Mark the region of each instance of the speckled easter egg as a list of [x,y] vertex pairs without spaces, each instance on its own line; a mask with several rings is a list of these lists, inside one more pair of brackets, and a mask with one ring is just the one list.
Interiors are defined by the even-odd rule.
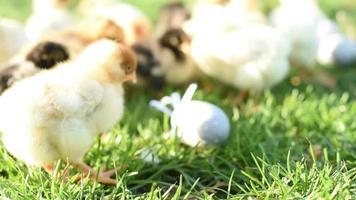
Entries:
[[172,131],[176,133],[181,139],[184,143],[192,146],[209,145],[218,145],[224,142],[228,138],[230,131],[230,125],[229,120],[226,114],[218,107],[210,103],[205,102],[201,101],[196,101],[191,101],[185,102],[177,106],[171,116],[171,121]]

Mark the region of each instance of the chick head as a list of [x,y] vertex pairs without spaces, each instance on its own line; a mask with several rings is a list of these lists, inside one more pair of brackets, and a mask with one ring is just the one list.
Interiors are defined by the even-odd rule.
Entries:
[[137,60],[136,56],[133,50],[129,47],[122,44],[118,43],[119,49],[117,53],[117,54],[119,58],[120,67],[113,70],[114,74],[117,74],[121,81],[131,81],[135,83],[136,83]]
[[155,55],[152,49],[151,49],[140,44],[136,44],[132,46],[132,47],[136,54],[138,66],[137,67],[137,74],[139,77],[139,82],[138,80],[139,85],[142,78],[148,80],[150,85],[154,88],[157,89],[162,89],[165,84],[164,81],[164,77],[162,73],[160,73],[160,62]]
[[[131,81],[135,83],[136,79],[137,60],[135,54],[131,48],[123,44],[107,39],[102,39],[93,43],[86,48],[81,54],[78,58],[78,62],[84,65],[88,65],[93,66],[91,71],[94,77],[99,80],[114,83],[121,83],[127,81]],[[83,66],[85,71],[87,68]]]
[[67,50],[63,45],[56,43],[48,41],[44,42],[42,42],[38,44],[27,54],[26,59],[28,61],[32,62],[37,67],[41,69],[49,69],[56,65],[57,63],[65,61],[69,59],[69,54]]
[[159,45],[160,43],[161,48],[165,48],[170,50],[174,55],[175,59],[179,62],[183,62],[186,58],[186,53],[188,53],[188,49],[191,41],[188,35],[181,29],[171,29],[167,31],[166,31],[159,40]]
[[138,63],[137,74],[141,76],[146,77],[150,76],[152,73],[153,68],[154,68],[158,67],[160,63],[159,62],[153,53],[152,50],[144,46],[139,44],[136,44],[132,46],[132,47],[136,54]]

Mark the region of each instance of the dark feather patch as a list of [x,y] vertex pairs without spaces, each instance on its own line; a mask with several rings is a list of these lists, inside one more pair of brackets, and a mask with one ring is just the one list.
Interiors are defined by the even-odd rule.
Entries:
[[185,43],[190,43],[190,39],[188,35],[181,29],[171,29],[167,31],[163,34],[163,35],[159,40],[160,45],[162,48],[166,48],[170,50],[174,55],[176,60],[179,62],[184,62],[186,58],[186,57],[185,53],[181,50],[182,45]]
[[17,69],[18,71],[19,65],[15,64],[13,65],[7,66],[7,67],[2,69],[0,72],[0,95],[5,90],[12,85],[14,80],[13,79],[13,74]]
[[132,46],[137,56],[138,63],[138,67],[137,71],[138,75],[140,75],[146,77],[150,76],[153,68],[159,65],[159,62],[158,62],[150,49],[138,44]]
[[51,42],[42,42],[35,46],[31,51],[26,57],[26,61],[27,60],[34,63],[36,67],[43,69],[49,69],[55,66],[57,63],[65,61],[69,59],[69,54],[66,48],[62,45],[57,43]]
[[137,56],[138,67],[137,70],[137,74],[148,81],[153,88],[157,89],[161,89],[163,88],[165,84],[164,77],[153,74],[153,70],[160,65],[159,61],[156,58],[150,49],[144,46],[139,44],[136,44],[132,46]]

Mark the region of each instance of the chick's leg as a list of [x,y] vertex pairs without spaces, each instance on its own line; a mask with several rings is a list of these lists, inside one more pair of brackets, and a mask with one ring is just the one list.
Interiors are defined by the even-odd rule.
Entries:
[[[42,168],[49,174],[53,176],[55,176],[54,171],[54,165],[52,164],[45,164],[47,165],[43,165]],[[66,182],[68,181],[69,172],[67,167],[66,167],[63,172],[63,181]]]
[[239,92],[238,99],[238,103],[240,104],[246,101],[249,95],[249,92],[246,90],[242,90]]
[[238,94],[234,93],[230,93],[228,97],[229,100],[231,105],[234,106],[240,106],[246,101],[249,96],[249,92],[245,90],[241,90]]
[[75,162],[70,164],[73,166],[83,172],[83,174],[87,176],[91,179],[96,181],[100,183],[108,184],[112,184],[113,185],[117,184],[117,180],[115,179],[109,178],[114,175],[116,171],[116,169],[111,170],[104,172],[100,172],[98,173],[93,169],[89,166],[84,163],[80,162]]
[[54,169],[54,166],[51,164],[47,164],[42,166],[45,171],[49,174],[52,174]]

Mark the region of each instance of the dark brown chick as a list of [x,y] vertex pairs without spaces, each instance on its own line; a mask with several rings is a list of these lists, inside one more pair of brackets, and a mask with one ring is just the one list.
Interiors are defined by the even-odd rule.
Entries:
[[56,65],[59,62],[61,62],[69,59],[69,54],[67,50],[63,45],[53,42],[47,41],[49,42],[42,42],[35,46],[32,50],[26,57],[26,60],[32,62],[37,68],[44,69],[49,69]]
[[164,49],[164,48],[168,49],[173,53],[175,58],[177,62],[181,62],[185,61],[186,57],[184,50],[184,46],[190,45],[191,40],[189,36],[181,29],[175,29],[175,28],[166,31],[159,40],[160,47]]
[[138,44],[136,44],[132,46],[132,47],[135,52],[136,53],[138,66],[137,67],[137,72],[139,83],[140,85],[143,81],[144,82],[156,89],[160,90],[161,89],[165,86],[165,83],[163,75],[157,73],[159,69],[160,63],[154,54],[152,50],[144,45]]

